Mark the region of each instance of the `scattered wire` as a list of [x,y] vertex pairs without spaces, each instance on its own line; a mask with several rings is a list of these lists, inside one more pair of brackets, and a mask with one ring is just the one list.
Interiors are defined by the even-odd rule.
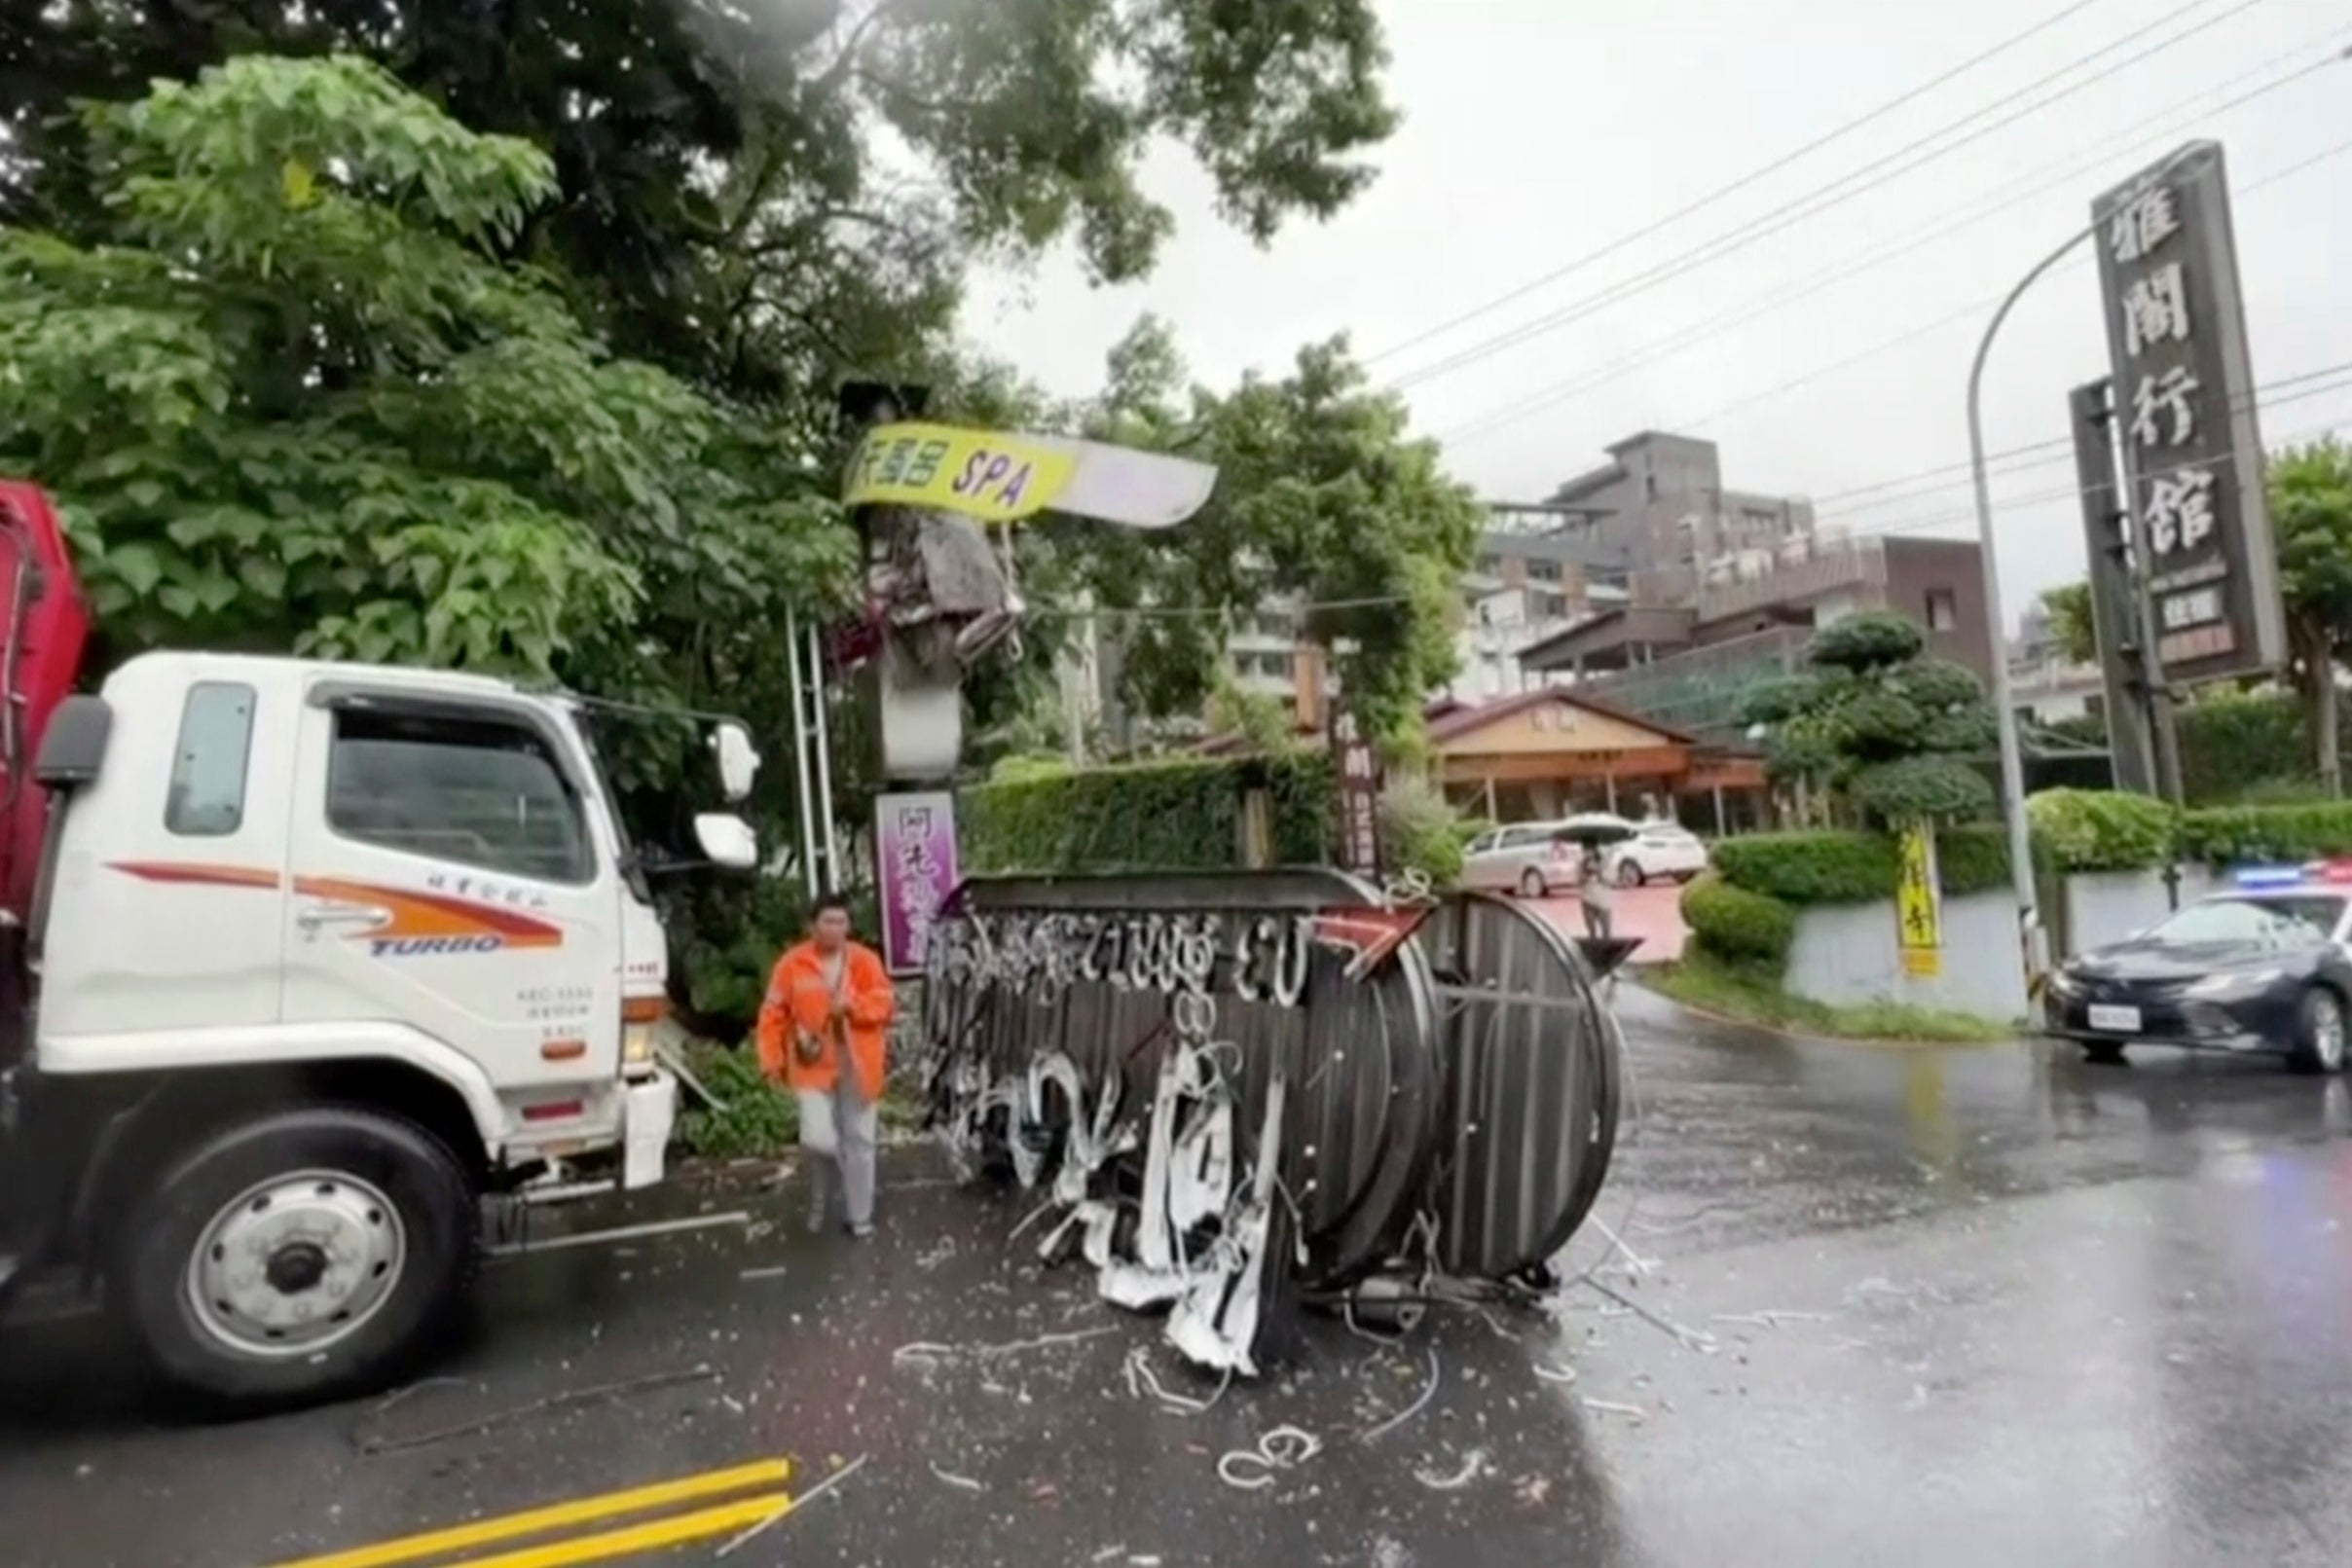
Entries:
[[[1260,1490],[1273,1485],[1277,1474],[1305,1464],[1323,1449],[1323,1440],[1300,1427],[1285,1425],[1267,1432],[1253,1448],[1231,1450],[1220,1458],[1216,1471],[1223,1483],[1243,1490]],[[1239,1474],[1246,1466],[1249,1474]]]
[[717,1379],[719,1373],[709,1365],[570,1390],[473,1420],[403,1438],[364,1440],[357,1444],[360,1453],[372,1456],[417,1448],[494,1429],[556,1409],[606,1399],[614,1399],[684,1383]]
[[1473,1449],[1466,1456],[1459,1472],[1450,1477],[1417,1466],[1414,1475],[1417,1482],[1428,1489],[1438,1491],[1455,1491],[1465,1488],[1489,1469],[1485,1449]]
[[1597,1278],[1587,1275],[1579,1282],[1605,1295],[1636,1316],[1667,1333],[1685,1349],[1705,1354],[1714,1354],[1719,1348],[1714,1336],[1679,1324],[1636,1302]]
[[1435,1345],[1429,1348],[1429,1379],[1419,1396],[1407,1406],[1378,1425],[1359,1434],[1359,1442],[1372,1443],[1418,1414],[1432,1400],[1439,1385],[1441,1373],[1439,1355]]
[[934,1461],[929,1467],[934,1476],[943,1482],[958,1488],[974,1492],[986,1491],[984,1484],[977,1479],[946,1471]]

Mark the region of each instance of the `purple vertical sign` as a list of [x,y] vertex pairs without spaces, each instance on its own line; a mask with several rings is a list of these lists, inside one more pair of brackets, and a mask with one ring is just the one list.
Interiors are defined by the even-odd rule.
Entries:
[[885,793],[877,798],[877,845],[883,950],[886,966],[895,975],[918,974],[925,968],[931,937],[942,907],[960,882],[952,793],[945,791]]

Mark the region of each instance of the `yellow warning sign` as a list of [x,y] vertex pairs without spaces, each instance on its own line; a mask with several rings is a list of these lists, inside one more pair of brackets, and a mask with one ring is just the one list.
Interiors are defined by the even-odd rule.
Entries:
[[1932,831],[1922,823],[1904,827],[1899,836],[1899,866],[1896,901],[1899,943],[1904,973],[1915,976],[1933,977],[1941,973],[1940,892]]

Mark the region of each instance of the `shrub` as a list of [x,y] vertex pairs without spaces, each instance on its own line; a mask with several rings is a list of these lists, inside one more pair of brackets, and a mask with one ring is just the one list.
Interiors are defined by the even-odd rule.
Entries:
[[2028,814],[2037,844],[2052,864],[2063,871],[2099,871],[2143,869],[2162,864],[2172,853],[2176,827],[2174,811],[2162,800],[2127,791],[2053,789],[2030,796]]
[[696,1076],[725,1108],[716,1111],[690,1095],[680,1120],[679,1140],[685,1152],[711,1159],[781,1156],[797,1144],[797,1099],[788,1090],[769,1081],[759,1068],[755,1047],[749,1043],[732,1048],[697,1041],[687,1052]]
[[1884,835],[1843,830],[1811,830],[1740,836],[1721,840],[1713,847],[1713,863],[1725,881],[1736,887],[1792,903],[1852,902],[1892,895],[1897,873],[1895,844]]
[[1795,910],[1780,899],[1737,887],[1710,871],[1692,880],[1681,893],[1680,907],[1695,943],[1703,951],[1729,964],[1762,964],[1777,972],[1784,963],[1795,932]]
[[2179,846],[2183,858],[2221,864],[2243,861],[2297,861],[2315,857],[2352,854],[2352,802],[2339,801],[2302,806],[2234,807],[2189,811],[2180,821]]
[[1465,839],[1459,816],[1440,789],[1415,774],[1391,779],[1379,799],[1381,829],[1389,862],[1401,870],[1417,871],[1435,888],[1451,888],[1459,878],[1463,863]]
[[[1893,896],[1898,875],[1898,848],[1893,836],[1849,830],[1816,830],[1741,836],[1720,840],[1713,848],[1713,863],[1725,880],[1736,887],[1794,904],[1858,902]],[[2010,875],[2005,830],[1998,824],[1968,824],[1938,829],[1936,836],[1939,879],[1945,895],[1955,896],[2007,886]]]
[[1244,797],[1251,789],[1264,787],[1270,797],[1275,857],[1285,863],[1314,863],[1326,859],[1335,826],[1335,793],[1330,761],[1319,753],[1268,757],[1188,759],[1044,774],[971,786],[959,795],[960,849],[965,867],[973,873],[1221,869],[1236,865]]
[[2216,687],[2178,710],[2177,720],[2185,795],[2189,802],[2215,804],[2240,800],[2248,789],[2268,781],[2308,777],[2314,772],[2313,752],[2299,704],[2291,694],[2272,692],[2246,693]]
[[[2008,888],[2011,881],[2011,864],[2005,826],[1998,823],[1978,823],[1937,829],[1936,842],[1938,880],[1946,897]],[[1890,883],[1887,895],[1892,896],[1893,889]]]

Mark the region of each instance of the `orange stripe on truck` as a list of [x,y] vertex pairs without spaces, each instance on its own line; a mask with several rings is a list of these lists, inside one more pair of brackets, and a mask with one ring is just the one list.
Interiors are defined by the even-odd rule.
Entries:
[[[513,909],[446,895],[339,878],[297,875],[292,890],[300,895],[382,906],[390,917],[385,925],[359,934],[376,941],[432,937],[496,937],[501,947],[551,947],[563,944],[563,930],[553,923]],[[269,869],[194,862],[110,861],[111,869],[152,883],[276,891],[283,885],[279,873]]]

